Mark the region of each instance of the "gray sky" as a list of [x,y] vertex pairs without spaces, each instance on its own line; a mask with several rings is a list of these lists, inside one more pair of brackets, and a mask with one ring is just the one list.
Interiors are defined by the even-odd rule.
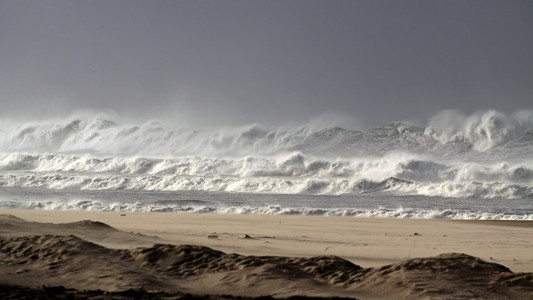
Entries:
[[0,0],[0,115],[64,113],[79,108],[115,111],[119,114],[163,117],[191,115],[190,119],[217,123],[270,123],[305,120],[327,112],[340,112],[371,122],[424,119],[443,109],[458,109],[468,113],[482,109],[495,109],[506,112],[533,107],[533,1],[426,1],[354,1],[218,1],[97,1]]

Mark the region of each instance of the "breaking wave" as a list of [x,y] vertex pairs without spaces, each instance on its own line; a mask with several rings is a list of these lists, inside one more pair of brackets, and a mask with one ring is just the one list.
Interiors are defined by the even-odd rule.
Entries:
[[73,200],[69,201],[30,201],[26,202],[6,201],[0,201],[0,208],[23,209],[56,210],[97,211],[138,212],[166,212],[189,213],[248,214],[322,216],[367,217],[397,218],[436,219],[484,220],[500,220],[533,221],[533,214],[512,214],[501,212],[484,212],[476,210],[452,209],[438,209],[390,208],[381,207],[373,208],[319,208],[285,207],[278,205],[254,206],[211,205],[163,204],[148,204],[140,202],[130,203],[113,202],[109,203],[93,200]]
[[469,162],[454,160],[425,159],[414,154],[394,153],[377,157],[325,159],[320,159],[297,152],[268,157],[218,158],[205,158],[197,156],[187,156],[175,158],[156,158],[63,154],[26,154],[16,153],[0,155],[0,186],[11,187],[42,187],[52,189],[108,190],[128,190],[171,191],[188,190],[263,193],[298,194],[320,194],[335,195],[348,194],[389,193],[401,195],[419,195],[449,197],[500,198],[533,198],[533,161],[489,162]]
[[272,129],[263,128],[256,124],[247,126],[209,130],[197,130],[172,127],[158,121],[151,121],[141,124],[122,123],[99,115],[75,116],[59,120],[53,119],[37,122],[21,123],[3,123],[0,138],[0,152],[46,152],[63,153],[76,152],[121,155],[157,156],[172,157],[188,155],[196,155],[206,157],[240,157],[248,155],[269,155],[293,151],[329,157],[341,157],[373,155],[380,155],[396,151],[420,154],[433,154],[448,156],[469,153],[477,154],[487,152],[493,154],[503,150],[522,155],[532,155],[533,129],[533,112],[521,111],[509,116],[496,111],[487,111],[468,116],[464,116],[457,112],[446,111],[433,117],[425,128],[402,123],[393,123],[364,131],[339,128],[319,128],[315,126],[283,127]]
[[530,146],[533,139],[533,112],[529,111],[521,111],[509,116],[497,111],[491,110],[492,111],[479,112],[470,116],[466,116],[456,111],[445,111],[438,114],[431,119],[428,126],[425,130],[424,134],[433,138],[443,144],[456,143],[463,143],[478,151],[485,151],[497,147],[502,147],[511,148],[523,146]]
[[125,191],[159,193],[198,192],[261,195],[308,195],[313,202],[321,196],[340,196],[394,198],[423,196],[436,202],[446,199],[487,199],[519,200],[521,207],[509,208],[512,213],[492,212],[455,205],[448,208],[431,209],[430,203],[414,209],[373,207],[362,209],[349,205],[345,208],[313,208],[304,201],[295,206],[245,205],[168,205],[139,202],[133,204],[124,199],[113,203],[93,201],[11,201],[8,194],[0,203],[2,207],[115,210],[299,214],[486,219],[532,219],[533,213],[519,214],[523,207],[527,210],[533,197],[533,112],[523,111],[508,115],[495,111],[485,111],[468,116],[452,111],[445,111],[432,118],[424,128],[404,123],[393,123],[365,130],[356,130],[337,127],[327,128],[311,126],[267,128],[257,125],[197,130],[173,127],[158,121],[134,124],[99,115],[79,115],[68,118],[21,123],[0,121],[0,187],[4,189],[63,191],[70,195],[87,191]]

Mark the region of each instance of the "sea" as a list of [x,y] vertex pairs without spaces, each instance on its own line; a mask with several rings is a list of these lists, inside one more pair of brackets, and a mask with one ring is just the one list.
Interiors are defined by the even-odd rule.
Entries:
[[86,113],[28,121],[0,120],[0,208],[47,210],[80,210],[91,211],[301,215],[328,216],[484,220],[533,220],[533,111],[520,111],[506,114],[492,109],[468,115],[455,111],[444,111],[432,117],[423,125],[406,122],[391,122],[359,129],[314,124],[267,126],[256,124],[193,128],[156,120],[136,122],[110,114]]

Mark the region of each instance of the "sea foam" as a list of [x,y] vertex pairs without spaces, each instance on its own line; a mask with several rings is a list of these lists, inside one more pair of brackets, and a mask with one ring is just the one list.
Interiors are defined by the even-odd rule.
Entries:
[[[508,115],[495,111],[486,111],[467,116],[450,110],[434,116],[424,128],[399,122],[362,130],[333,127],[301,126],[269,128],[256,125],[229,127],[208,130],[177,128],[158,121],[152,121],[134,124],[99,115],[87,115],[20,123],[3,121],[0,137],[0,188],[40,189],[74,191],[129,191],[174,192],[186,191],[286,195],[336,195],[404,197],[409,196],[424,196],[432,198],[477,199],[533,199],[533,112],[523,111]],[[229,207],[214,210],[220,212]]]

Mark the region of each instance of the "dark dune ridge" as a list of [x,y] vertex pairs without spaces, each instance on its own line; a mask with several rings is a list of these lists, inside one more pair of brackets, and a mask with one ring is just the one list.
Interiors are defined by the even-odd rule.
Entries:
[[[87,290],[81,291],[73,289],[68,289],[62,286],[56,287],[29,288],[18,286],[4,285],[0,284],[0,299],[26,299],[31,300],[36,299],[47,300],[66,299],[89,300],[106,299],[104,300],[112,299],[116,300],[127,299],[144,299],[189,300],[272,300],[281,298],[274,298],[270,296],[254,297],[248,297],[225,295],[198,295],[179,293],[155,292],[151,292],[141,289],[133,289],[117,292],[110,292],[99,290]],[[292,300],[352,300],[356,298],[336,297],[318,297],[293,296],[283,299]]]
[[0,277],[0,282],[5,286],[16,286],[38,289],[43,286],[60,286],[81,291],[98,290],[117,292],[133,289],[155,293],[189,293],[198,294],[203,291],[197,286],[206,286],[207,292],[217,292],[212,288],[213,282],[226,287],[221,293],[233,290],[235,295],[244,295],[253,290],[261,291],[264,285],[286,283],[305,293],[305,286],[314,286],[338,292],[337,295],[360,295],[392,297],[397,296],[443,298],[449,299],[460,298],[527,298],[533,296],[533,273],[514,273],[502,265],[486,262],[466,254],[450,253],[434,257],[413,259],[382,267],[364,269],[334,255],[308,258],[243,256],[236,254],[228,254],[205,247],[189,245],[182,246],[159,244],[146,248],[122,249],[109,249],[73,236],[40,235],[16,237],[0,237],[0,266],[4,275]]
[[148,246],[153,244],[159,242],[159,237],[147,236],[137,233],[129,233],[118,230],[107,224],[97,221],[86,220],[68,223],[62,223],[58,224],[30,222],[12,215],[0,214],[0,236],[13,236],[36,235],[57,235],[58,233],[62,235],[74,235],[88,241],[113,246],[113,248],[119,247],[125,242],[132,245],[139,246]]

